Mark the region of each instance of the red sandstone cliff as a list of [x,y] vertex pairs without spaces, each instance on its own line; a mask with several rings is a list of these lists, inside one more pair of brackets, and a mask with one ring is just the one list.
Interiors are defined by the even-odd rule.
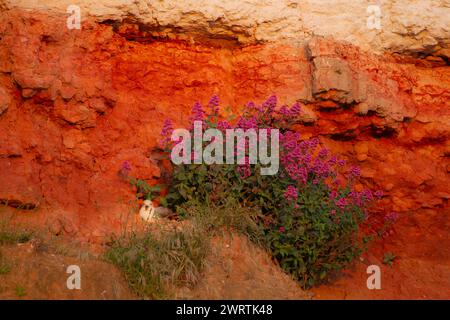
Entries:
[[384,190],[386,196],[374,213],[393,210],[401,213],[391,245],[404,248],[414,255],[434,259],[448,265],[449,253],[443,246],[449,235],[450,129],[450,69],[444,47],[436,48],[421,55],[420,49],[413,54],[372,53],[353,44],[328,37],[309,37],[303,41],[240,42],[225,36],[216,41],[209,34],[188,42],[182,36],[162,37],[143,30],[140,22],[108,21],[100,23],[94,18],[84,19],[82,30],[67,30],[66,16],[47,12],[13,9],[0,12],[0,201],[10,206],[36,210],[18,212],[17,217],[88,241],[101,242],[109,232],[120,230],[133,198],[133,190],[117,176],[122,161],[130,160],[133,175],[151,181],[158,180],[160,173],[151,153],[165,118],[171,118],[181,127],[187,122],[191,105],[196,101],[206,102],[213,93],[219,94],[223,104],[238,107],[250,100],[261,101],[275,92],[283,103],[302,102],[305,112],[298,120],[298,129],[306,136],[318,136],[325,145],[362,167],[363,184]]

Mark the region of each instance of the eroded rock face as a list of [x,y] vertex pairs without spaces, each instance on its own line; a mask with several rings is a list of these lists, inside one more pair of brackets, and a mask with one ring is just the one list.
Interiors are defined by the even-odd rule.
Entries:
[[[137,0],[106,0],[101,2],[94,0],[62,0],[58,1],[46,0],[37,2],[33,0],[0,0],[0,8],[19,8],[33,10],[44,10],[53,14],[65,14],[69,5],[79,5],[83,19],[92,16],[98,21],[122,21],[127,19],[139,23],[154,36],[162,37],[190,39],[194,37],[220,39],[226,39],[245,44],[270,41],[286,41],[298,43],[308,40],[313,36],[331,36],[336,40],[345,40],[363,48],[372,50],[380,53],[386,51],[411,53],[422,55],[433,54],[449,58],[450,51],[450,3],[446,0],[423,1],[419,0],[387,0],[370,2],[365,0],[271,0],[266,1],[252,0],[229,0],[225,1],[213,0],[165,0],[159,1]],[[374,19],[380,17],[380,29]]]
[[[3,202],[12,201],[35,204],[43,210],[37,217],[42,223],[58,219],[44,212],[65,212],[67,223],[74,226],[75,236],[91,240],[105,238],[108,231],[119,231],[133,201],[133,189],[117,174],[123,161],[131,162],[132,175],[151,182],[159,179],[161,173],[151,151],[156,146],[164,119],[171,118],[179,128],[186,125],[192,104],[197,100],[206,103],[213,93],[219,94],[223,105],[234,105],[236,110],[250,100],[261,102],[274,92],[282,103],[302,102],[304,113],[298,118],[298,128],[305,137],[318,136],[325,145],[361,166],[364,185],[385,190],[386,195],[374,212],[396,210],[414,221],[424,209],[448,213],[450,158],[450,68],[441,61],[386,54],[377,55],[352,44],[327,37],[304,37],[302,42],[269,42],[242,46],[240,40],[232,45],[211,45],[212,33],[203,34],[211,40],[192,43],[178,40],[156,39],[144,34],[136,41],[136,23],[98,23],[100,19],[125,17],[121,0],[109,7],[110,13],[105,13],[106,4],[96,5],[86,1],[82,6],[96,17],[83,20],[83,30],[67,30],[66,16],[42,11],[7,10],[0,13],[0,119],[0,198]],[[203,6],[195,5],[198,10],[207,10],[212,4]],[[58,210],[44,211],[43,203]],[[290,10],[295,9],[286,2],[279,2]],[[14,4],[26,6],[27,1],[18,1]],[[134,11],[134,16],[143,19],[139,11]],[[167,0],[156,4],[169,6]],[[292,30],[288,28],[283,34],[288,36]],[[233,2],[226,2],[227,11]],[[45,8],[51,5],[40,2]]]

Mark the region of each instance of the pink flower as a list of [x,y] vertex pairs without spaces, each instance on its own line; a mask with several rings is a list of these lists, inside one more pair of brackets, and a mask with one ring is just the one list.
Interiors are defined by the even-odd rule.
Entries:
[[350,168],[350,176],[353,177],[359,177],[361,174],[361,169],[359,167],[355,166],[354,166]]
[[191,115],[190,120],[192,124],[196,121],[202,121],[204,120],[204,116],[205,114],[201,105],[199,102],[196,102],[192,108],[191,111]]
[[161,146],[166,146],[166,144],[170,142],[171,137],[173,130],[172,120],[166,119],[161,130],[161,132],[160,134],[162,138],[159,142]]
[[334,155],[329,159],[328,163],[331,165],[335,165],[338,161],[336,156]]
[[217,129],[221,130],[223,131],[227,129],[231,129],[232,127],[228,121],[222,120],[220,121],[218,121],[217,125]]
[[131,165],[129,161],[124,161],[121,165],[120,169],[119,170],[118,174],[121,178],[125,180],[127,179],[129,174],[131,170]]
[[282,227],[279,228],[279,232],[283,233],[287,230],[284,229],[286,228],[282,226]]
[[342,198],[340,199],[336,202],[336,205],[342,210],[344,209],[347,204],[347,200],[346,198]]
[[318,153],[318,157],[322,158],[326,158],[328,156],[329,152],[330,151],[326,148],[321,148],[323,149],[320,149]]
[[300,114],[301,112],[301,107],[299,103],[295,103],[289,111],[289,113],[291,116],[295,116]]
[[279,109],[279,113],[284,116],[289,116],[290,114],[290,110],[286,107],[288,106],[284,105]]
[[238,122],[236,126],[245,130],[252,129],[258,129],[258,122],[255,116],[251,116],[253,117],[246,119],[248,118],[241,117]]
[[267,111],[270,115],[275,110],[277,103],[277,99],[276,95],[271,95],[262,105],[262,111]]
[[374,197],[371,190],[366,188],[362,191],[362,195],[365,199],[367,201],[371,201],[375,198]]
[[211,109],[213,114],[218,114],[219,112],[219,105],[220,101],[218,95],[216,95],[216,94],[212,96],[208,104]]
[[297,188],[295,188],[295,187],[291,185],[287,187],[287,189],[284,194],[285,199],[289,201],[293,200],[293,201],[297,200],[298,196],[298,193]]
[[334,199],[338,196],[337,192],[333,190],[330,194],[329,197],[330,199]]
[[122,170],[131,171],[131,165],[129,161],[127,160],[123,162],[121,166],[121,168]]

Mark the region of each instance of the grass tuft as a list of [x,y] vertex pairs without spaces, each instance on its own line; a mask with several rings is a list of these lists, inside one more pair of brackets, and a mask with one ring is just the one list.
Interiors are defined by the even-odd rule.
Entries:
[[3,275],[9,274],[11,270],[11,269],[10,265],[6,262],[4,258],[2,256],[0,251],[0,276]]
[[20,243],[25,243],[31,240],[33,235],[33,232],[25,230],[15,230],[7,229],[4,225],[0,224],[0,245],[8,245]]
[[114,240],[106,255],[106,259],[119,267],[124,274],[132,290],[141,297],[147,299],[167,299],[173,297],[174,290],[178,287],[193,287],[198,281],[205,264],[206,258],[209,253],[211,237],[227,231],[240,233],[248,237],[255,243],[261,243],[261,233],[256,222],[260,211],[241,206],[237,200],[231,198],[219,206],[207,203],[202,203],[190,201],[178,208],[179,214],[188,221],[181,231],[167,231],[156,234],[149,232],[139,236],[135,234]]
[[115,240],[106,254],[106,258],[122,270],[132,290],[144,299],[166,299],[173,296],[172,290],[177,286],[191,287],[197,283],[207,255],[209,250],[209,241],[203,232],[191,230],[173,231],[157,237],[150,233],[140,236],[133,234],[130,238]]
[[20,298],[25,296],[27,295],[26,290],[22,285],[16,285],[15,290],[15,292],[16,296]]
[[179,209],[187,219],[191,220],[193,225],[197,229],[204,230],[210,234],[215,235],[224,230],[241,234],[247,237],[256,244],[261,244],[262,236],[262,232],[256,222],[261,213],[259,208],[251,208],[242,206],[235,198],[230,197],[225,200],[223,205],[207,203],[200,203],[192,200],[181,206]]

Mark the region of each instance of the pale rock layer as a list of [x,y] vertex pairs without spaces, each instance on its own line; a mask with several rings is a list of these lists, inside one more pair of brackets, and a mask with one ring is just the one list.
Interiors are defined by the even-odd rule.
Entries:
[[[314,36],[331,36],[336,40],[344,40],[365,49],[380,53],[387,51],[418,54],[433,54],[449,57],[450,31],[450,0],[264,0],[226,0],[161,0],[157,1],[141,0],[44,0],[40,1],[30,0],[0,0],[0,8],[6,9],[17,8],[32,10],[41,10],[56,14],[67,14],[68,5],[79,5],[82,18],[93,17],[98,21],[122,21],[126,19],[143,25],[159,35],[172,37],[177,34],[196,36],[200,35],[212,38],[232,39],[245,44],[269,41],[287,41],[291,43],[300,43]],[[369,29],[368,22],[377,12],[367,8],[374,5],[379,5],[381,29]]]

